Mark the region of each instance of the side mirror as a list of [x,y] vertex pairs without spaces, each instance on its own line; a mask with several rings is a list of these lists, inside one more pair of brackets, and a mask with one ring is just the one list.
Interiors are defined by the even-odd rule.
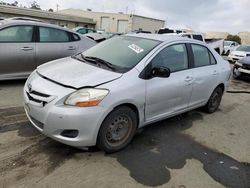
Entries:
[[153,77],[167,78],[169,77],[171,72],[169,68],[163,67],[154,67],[151,71],[152,78]]

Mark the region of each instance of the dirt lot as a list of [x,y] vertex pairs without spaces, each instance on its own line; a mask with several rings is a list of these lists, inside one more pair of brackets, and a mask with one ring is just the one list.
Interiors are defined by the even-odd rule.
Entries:
[[[250,188],[250,94],[235,94],[229,93],[225,94],[219,111],[213,114],[205,114],[198,110],[148,126],[139,132],[128,148],[116,154],[106,155],[101,151],[84,151],[66,146],[45,137],[33,128],[26,118],[22,106],[21,91],[24,81],[13,81],[9,82],[0,82],[0,187],[94,187],[134,187],[155,186],[175,188],[224,187]],[[232,81],[230,90],[239,90],[250,91],[250,81]]]

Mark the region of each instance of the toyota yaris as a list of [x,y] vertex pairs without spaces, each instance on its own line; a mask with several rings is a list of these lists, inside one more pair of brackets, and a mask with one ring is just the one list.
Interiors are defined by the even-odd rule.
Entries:
[[137,129],[146,125],[202,106],[207,112],[212,113],[218,109],[223,93],[227,90],[230,73],[229,63],[225,61],[212,49],[208,47],[205,43],[190,39],[170,36],[142,34],[132,34],[109,39],[77,55],[70,57],[53,61],[38,67],[29,77],[24,87],[24,102],[26,114],[34,127],[47,136],[60,142],[79,148],[96,145],[103,150],[108,153],[117,151],[127,146],[132,139]]

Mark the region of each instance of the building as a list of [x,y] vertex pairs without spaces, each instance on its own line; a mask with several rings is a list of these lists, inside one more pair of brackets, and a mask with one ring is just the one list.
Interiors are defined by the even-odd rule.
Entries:
[[206,38],[211,38],[222,39],[226,39],[229,34],[228,32],[218,32],[212,31],[214,32],[210,31],[212,32],[206,32],[205,34]]
[[113,32],[126,33],[130,31],[138,30],[149,31],[153,33],[155,33],[161,28],[165,26],[165,21],[163,20],[152,18],[136,15],[120,13],[110,13],[100,12],[86,11],[78,9],[67,9],[59,11],[59,12],[64,14],[81,17],[92,18],[96,23],[96,29],[99,30],[103,30],[107,32]]
[[241,32],[238,34],[241,39],[242,44],[246,44],[250,45],[250,32]]
[[91,28],[95,28],[96,23],[93,19],[89,18],[86,18],[82,16],[80,17],[71,15],[67,15],[53,12],[39,10],[35,10],[33,9],[16,7],[12,6],[0,5],[0,17],[10,18],[11,17],[29,17],[42,20],[49,23],[67,27],[69,28],[73,28],[78,26],[82,26]]

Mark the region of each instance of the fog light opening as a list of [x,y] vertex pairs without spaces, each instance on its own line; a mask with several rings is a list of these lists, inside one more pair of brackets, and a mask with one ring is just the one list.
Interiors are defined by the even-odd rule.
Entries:
[[78,130],[64,130],[61,132],[61,136],[69,138],[76,138],[78,136],[79,132]]

